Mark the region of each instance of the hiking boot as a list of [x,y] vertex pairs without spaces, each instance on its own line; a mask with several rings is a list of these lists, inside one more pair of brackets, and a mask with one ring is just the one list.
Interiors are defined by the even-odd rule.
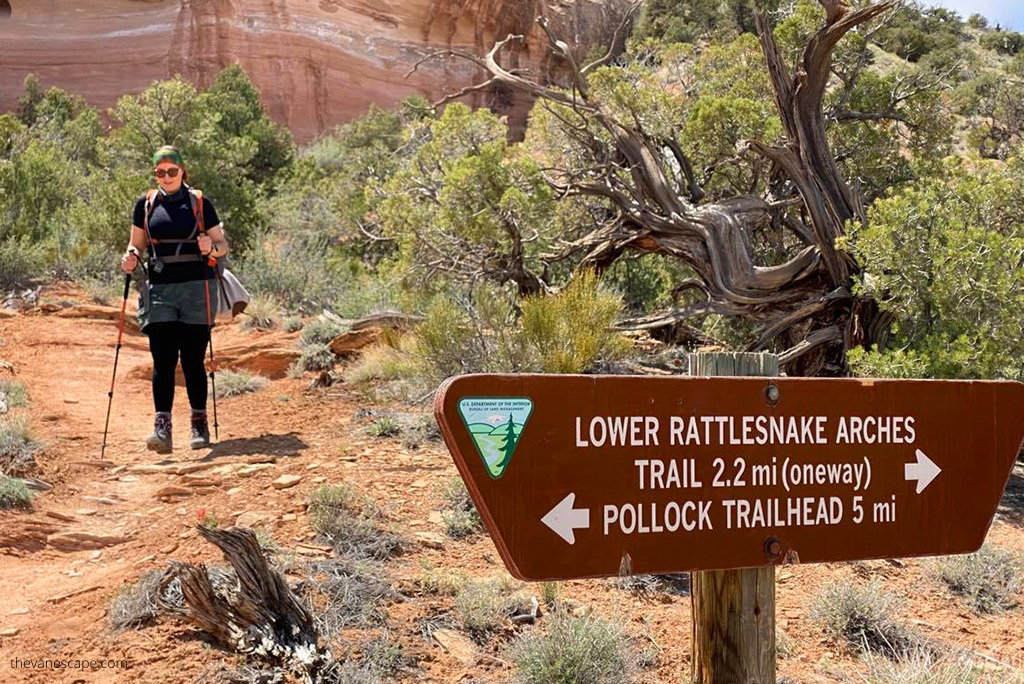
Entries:
[[154,451],[159,454],[167,454],[172,452],[172,425],[170,416],[159,412],[156,416],[154,431],[148,438],[146,443],[147,449]]
[[189,444],[191,449],[201,449],[209,446],[210,442],[210,435],[206,413],[204,412],[193,412],[191,420],[191,436]]

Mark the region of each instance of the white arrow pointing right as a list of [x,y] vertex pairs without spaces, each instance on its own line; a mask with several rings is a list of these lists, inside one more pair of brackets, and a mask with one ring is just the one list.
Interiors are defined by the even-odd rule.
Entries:
[[541,521],[572,546],[575,542],[574,529],[589,529],[590,519],[590,509],[574,509],[575,493],[570,493],[543,517]]
[[917,480],[916,493],[919,494],[930,484],[941,471],[941,469],[919,449],[916,452],[917,463],[905,463],[905,480],[910,481]]

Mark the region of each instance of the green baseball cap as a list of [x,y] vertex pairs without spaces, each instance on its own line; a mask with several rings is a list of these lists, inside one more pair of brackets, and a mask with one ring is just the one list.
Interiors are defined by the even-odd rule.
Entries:
[[178,150],[172,146],[166,145],[159,148],[154,154],[152,160],[154,166],[158,164],[162,161],[170,161],[178,165],[183,167],[184,165],[182,156]]

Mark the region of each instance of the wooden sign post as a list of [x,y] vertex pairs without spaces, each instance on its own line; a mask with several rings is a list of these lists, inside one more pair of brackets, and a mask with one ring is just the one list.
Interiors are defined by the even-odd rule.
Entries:
[[[698,571],[691,573],[692,643],[691,676],[692,684],[776,684],[775,565],[751,569]],[[778,376],[778,357],[770,354],[729,353],[701,353],[690,355],[690,376]]]

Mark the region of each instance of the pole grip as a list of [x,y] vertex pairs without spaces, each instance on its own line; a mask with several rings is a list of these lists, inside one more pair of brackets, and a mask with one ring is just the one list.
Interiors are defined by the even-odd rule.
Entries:
[[123,299],[127,300],[129,292],[130,286],[131,274],[129,273],[125,275]]

